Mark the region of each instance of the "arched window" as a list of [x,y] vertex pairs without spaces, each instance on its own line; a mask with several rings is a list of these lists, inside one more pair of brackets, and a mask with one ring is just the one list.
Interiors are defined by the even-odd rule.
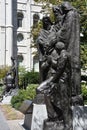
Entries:
[[17,17],[17,27],[22,27],[23,14],[24,13],[18,12]]
[[33,68],[35,72],[39,72],[39,57],[38,56],[34,56],[33,59]]
[[38,22],[39,18],[39,15],[38,14],[34,14],[33,17],[33,26],[35,27]]
[[18,64],[20,65],[23,61],[24,59],[22,54],[19,54],[18,57]]
[[23,40],[24,39],[23,34],[19,33],[17,36],[17,41],[19,42]]

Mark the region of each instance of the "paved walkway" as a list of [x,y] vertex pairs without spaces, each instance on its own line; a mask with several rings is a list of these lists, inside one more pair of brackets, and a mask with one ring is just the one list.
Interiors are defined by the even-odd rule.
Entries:
[[23,126],[22,126],[24,121],[22,120],[8,120],[7,123],[10,129],[11,130],[25,130]]
[[[22,126],[24,122],[23,118],[22,120],[6,120],[4,115],[2,111],[0,109],[0,130],[27,130]],[[4,96],[2,102],[0,102],[0,104],[3,104],[1,105],[6,104],[10,104],[11,98],[13,96]]]
[[0,109],[0,130],[10,130],[10,128],[9,128],[6,120],[2,112],[1,111]]
[[8,95],[10,96],[3,96],[3,99],[1,103],[0,104],[12,104],[10,103],[12,96]]
[[24,122],[23,118],[22,120],[6,120],[2,111],[0,109],[0,130],[27,130],[22,126]]
[[18,89],[14,89],[12,90],[3,96],[3,99],[0,103],[1,104],[11,104],[11,100],[12,96],[17,95],[18,91]]

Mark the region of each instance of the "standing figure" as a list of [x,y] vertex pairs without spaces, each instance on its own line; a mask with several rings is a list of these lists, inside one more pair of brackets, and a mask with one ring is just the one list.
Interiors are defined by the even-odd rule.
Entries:
[[53,12],[55,16],[56,20],[54,25],[52,25],[49,21],[49,20],[43,18],[43,27],[37,40],[39,51],[41,55],[40,54],[41,65],[40,67],[42,75],[42,82],[38,88],[37,89],[38,92],[44,93],[44,96],[47,109],[48,116],[48,120],[44,122],[44,130],[56,130],[60,129],[58,123],[61,123],[63,120],[63,124],[64,128],[61,129],[64,130],[72,130],[72,114],[71,107],[73,104],[78,105],[78,104],[83,105],[82,100],[81,92],[80,79],[81,75],[80,74],[80,41],[79,36],[80,38],[79,23],[79,15],[74,7],[73,8],[69,2],[64,2],[59,6],[54,6],[53,8]]
[[54,26],[52,26],[52,23],[49,17],[48,16],[44,16],[42,20],[43,24],[43,28],[40,33],[37,39],[37,46],[39,54],[39,63],[40,73],[41,81],[42,81],[46,80],[47,74],[49,70],[49,66],[47,64],[47,67],[43,68],[42,66],[41,68],[42,64],[43,63],[46,61],[47,57],[51,52],[52,51],[53,51],[55,43],[57,42],[55,28],[54,30]]
[[66,50],[65,51],[65,47],[64,43],[60,42],[59,42],[55,44],[55,48],[57,54],[59,54],[55,56],[57,56],[56,59],[53,57],[48,58],[49,62],[48,63],[52,66],[50,67],[54,70],[54,74],[53,71],[50,71],[51,74],[50,74],[49,78],[40,84],[40,86],[36,89],[39,91],[43,93],[44,93],[45,97],[45,101],[47,109],[48,115],[49,120],[54,121],[58,121],[56,120],[62,121],[63,119],[65,127],[66,128],[71,126],[71,124],[69,124],[71,120],[70,121],[71,117],[70,119],[71,113],[70,107],[71,91],[70,84],[71,70],[70,57]]
[[11,72],[8,72],[5,77],[4,80],[5,88],[3,92],[3,96],[5,93],[5,92],[9,92],[13,87],[14,89],[14,80],[12,74],[11,76]]
[[[69,2],[63,2],[61,5],[61,9],[64,17],[63,18],[62,26],[60,30],[57,33],[57,39],[65,44],[65,48],[70,55],[71,57],[71,65],[72,71],[71,80],[72,92],[72,96],[76,96],[80,94],[81,94],[80,77],[81,77],[80,70],[80,32],[79,28],[80,30],[79,23],[79,14],[78,14],[76,9],[74,7],[73,8]],[[55,11],[53,11],[56,18],[57,18],[56,15]]]
[[15,84],[16,80],[15,82],[16,76],[16,67],[15,58],[13,57],[11,57],[12,65],[10,72],[11,70],[11,74],[13,78],[14,86]]
[[55,15],[54,19],[55,19],[54,25],[56,32],[58,32],[62,26],[63,20],[63,13],[61,7],[62,6],[53,6],[52,8],[53,12]]

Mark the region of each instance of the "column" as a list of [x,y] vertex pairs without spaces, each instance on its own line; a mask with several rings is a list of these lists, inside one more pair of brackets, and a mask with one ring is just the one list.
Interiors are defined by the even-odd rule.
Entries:
[[1,0],[0,3],[0,66],[4,65],[3,66],[6,64],[6,52],[5,54],[6,47],[5,49],[6,45],[6,38],[5,40],[6,34],[6,27],[5,29],[6,25],[5,27],[6,24],[5,14],[6,15],[5,11],[6,13],[5,8],[6,10],[5,5],[5,0]]
[[12,4],[12,0],[9,0],[7,4],[6,2],[6,61],[7,65],[11,66],[11,58],[12,54],[13,42],[13,31],[12,18],[12,11],[13,13]]

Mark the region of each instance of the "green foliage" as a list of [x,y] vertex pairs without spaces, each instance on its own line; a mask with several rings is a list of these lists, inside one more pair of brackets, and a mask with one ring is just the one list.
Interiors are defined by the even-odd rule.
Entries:
[[11,68],[7,66],[5,67],[1,67],[0,70],[0,95],[1,95],[4,89],[3,82],[3,80],[6,75],[6,74],[10,69]]
[[83,69],[87,69],[87,44],[83,44],[82,46],[81,44],[81,64]]
[[34,0],[34,1],[39,3],[40,2],[45,3],[43,2],[47,3],[50,3],[55,5],[56,4],[60,3],[62,0]]
[[0,96],[2,93],[2,87],[0,85]]
[[82,83],[82,93],[84,101],[84,104],[87,104],[87,84],[86,83]]
[[19,87],[20,89],[23,85],[23,83],[24,79],[23,79],[25,74],[27,73],[26,69],[23,67],[19,67],[18,71],[19,73]]
[[[34,25],[31,30],[31,35],[33,36],[34,44],[36,41],[36,39],[39,34],[40,31],[42,27],[42,21],[39,21],[34,28]],[[35,44],[31,45],[35,47]]]
[[20,68],[19,69],[19,88],[24,88],[25,86],[25,89],[28,84],[38,84],[39,82],[39,73],[37,72],[32,72],[34,71],[29,72],[25,70],[26,69],[22,67]]
[[0,80],[4,78],[6,74],[10,69],[11,68],[7,66],[5,67],[1,67],[0,70]]
[[26,73],[25,77],[28,78],[30,84],[34,83],[35,84],[39,83],[39,73],[37,72],[30,72]]
[[12,97],[11,102],[12,107],[17,108],[15,109],[19,109],[19,108],[24,100],[33,100],[36,94],[36,89],[38,85],[36,84],[32,84],[28,85],[28,86],[26,90],[20,89],[18,93],[18,95]]
[[81,27],[80,31],[83,35],[82,39],[81,37],[81,42],[85,42],[86,44],[87,40],[87,0],[84,0],[80,1],[82,0],[77,0],[75,1],[71,0],[72,5],[77,9],[80,15],[80,29]]
[[82,85],[82,91],[83,95],[87,100],[87,87],[85,83],[83,84]]

